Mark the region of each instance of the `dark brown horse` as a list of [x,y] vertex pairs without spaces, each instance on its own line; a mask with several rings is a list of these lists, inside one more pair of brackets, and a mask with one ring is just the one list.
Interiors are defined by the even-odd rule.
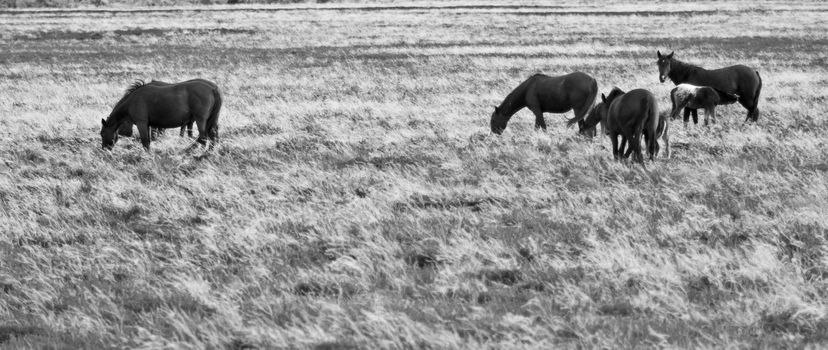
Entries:
[[[660,119],[655,98],[649,91],[642,89],[636,89],[625,93],[616,87],[611,91],[609,96],[601,95],[602,100],[593,110],[582,126],[582,133],[591,128],[595,128],[598,123],[605,119],[605,130],[611,139],[614,159],[626,158],[632,152],[634,161],[643,163],[643,157],[641,149],[641,136],[644,135],[647,142],[649,158],[653,160],[656,153],[659,148],[657,140],[659,129]],[[668,122],[666,119],[660,129],[663,135],[667,135]],[[665,137],[667,153],[669,158],[669,139]],[[618,138],[619,134],[621,138],[620,148]],[[625,152],[625,146],[630,148]]]
[[575,118],[569,120],[568,125],[582,120],[594,102],[598,92],[597,83],[593,77],[581,72],[575,72],[566,75],[552,77],[541,74],[536,74],[527,79],[511,92],[507,96],[501,104],[496,107],[491,117],[490,125],[492,133],[501,134],[505,129],[508,121],[516,112],[526,107],[530,109],[535,116],[535,127],[546,130],[546,124],[543,116],[543,112],[554,113],[564,113],[574,109]]
[[118,136],[117,130],[124,122],[134,123],[138,128],[142,143],[145,149],[149,151],[150,143],[150,128],[169,128],[180,127],[192,122],[196,123],[199,133],[197,140],[188,149],[193,147],[197,144],[205,145],[208,137],[211,141],[210,150],[218,141],[218,118],[222,103],[221,93],[214,83],[201,79],[197,79],[174,84],[162,85],[145,84],[140,81],[133,84],[115,106],[107,119],[103,120],[101,129],[102,145],[103,149],[111,149],[116,143]]
[[[133,123],[128,122],[124,122],[118,129],[118,135],[128,137],[133,137]],[[193,137],[193,121],[188,124],[180,128],[180,137],[183,137],[185,134],[185,129],[188,137]],[[154,141],[157,135],[162,135],[165,133],[165,129],[155,128],[151,128],[151,140]],[[145,85],[156,86],[164,86],[171,84],[166,82],[153,80]],[[195,80],[201,80],[200,78]],[[206,82],[206,80],[202,80]]]
[[[625,93],[616,87],[612,89],[608,97],[602,94],[602,101],[597,104],[592,108],[582,124],[579,125],[579,131],[582,135],[589,136],[593,136],[596,132],[597,125],[600,124],[603,133],[609,134],[607,126],[607,119],[609,112],[609,104],[605,102],[614,100]],[[659,152],[660,146],[657,139],[661,137],[665,144],[666,157],[670,158],[669,127],[668,118],[670,111],[665,111],[658,114],[658,123],[654,137],[650,131],[650,123],[645,123],[642,132],[646,146],[655,148],[654,153],[656,156]],[[631,145],[627,148],[627,139],[622,137],[618,150],[618,154],[625,159],[629,157],[634,149]]]
[[746,120],[757,121],[759,116],[758,103],[762,85],[762,80],[757,70],[743,65],[735,65],[719,69],[709,70],[690,64],[682,62],[673,58],[674,52],[664,56],[657,50],[659,79],[662,83],[668,78],[676,85],[686,83],[698,86],[708,86],[724,93],[738,96],[738,101],[747,111]]

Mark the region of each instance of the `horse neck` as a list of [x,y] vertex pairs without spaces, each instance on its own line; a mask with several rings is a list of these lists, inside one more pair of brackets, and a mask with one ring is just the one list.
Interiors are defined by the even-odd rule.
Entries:
[[115,106],[110,114],[107,118],[106,121],[108,125],[120,125],[124,118],[127,114],[127,107],[128,103],[127,102],[128,98],[124,98]]
[[506,117],[510,117],[518,111],[526,106],[526,93],[531,82],[534,78],[534,75],[522,83],[507,95],[507,97],[503,101],[498,108]]
[[700,73],[698,72],[706,71],[702,68],[676,60],[673,60],[671,69],[668,76],[676,85],[690,81],[691,76]]

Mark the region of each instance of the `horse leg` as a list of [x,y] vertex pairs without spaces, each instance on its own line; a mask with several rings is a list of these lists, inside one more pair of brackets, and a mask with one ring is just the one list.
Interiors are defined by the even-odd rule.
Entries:
[[708,126],[709,122],[709,114],[707,110],[705,110],[704,121],[704,125],[707,126]]
[[665,121],[664,129],[663,131],[662,138],[665,144],[665,155],[666,159],[670,159],[671,155],[671,152],[669,138],[669,122]]
[[143,146],[146,151],[150,151],[151,133],[151,129],[147,122],[137,122],[136,125],[138,129],[141,141]]
[[[673,109],[671,111],[669,118],[673,119],[677,117],[680,110],[684,107],[686,103],[679,102],[681,103],[677,104],[674,101],[673,105]],[[684,120],[686,123],[688,120],[687,110],[685,107],[684,111],[685,115]]]
[[713,124],[716,124],[716,116],[715,107],[716,106],[712,105],[705,109],[705,113],[710,115],[710,119],[711,119]]
[[623,155],[622,157],[623,159],[627,159],[629,158],[631,153],[632,153],[632,142],[628,142],[630,141],[624,136],[622,136],[622,139],[620,148],[621,148],[619,152]]
[[637,135],[636,136],[634,131],[633,134],[630,138],[630,143],[629,147],[633,148],[632,149],[633,155],[633,162],[640,163],[644,163],[644,156],[641,152],[641,134]]
[[208,151],[213,149],[216,144],[218,143],[219,139],[218,129],[218,125],[213,125],[207,130],[208,136],[209,137],[211,142],[208,148]]
[[207,138],[207,132],[205,128],[206,121],[200,120],[196,123],[197,129],[198,127],[199,134],[196,140],[182,151],[186,152],[191,150],[199,145],[206,146]]
[[619,159],[618,138],[618,134],[611,131],[610,136],[610,137],[612,145],[612,150],[614,159],[617,160]]
[[196,123],[198,130],[199,135],[198,135],[196,142],[203,146],[206,146],[207,140],[206,120],[200,120]]
[[656,153],[659,146],[656,138],[650,138],[650,134],[646,132],[646,129],[643,135],[649,158],[650,161],[654,160],[655,154]]
[[530,96],[527,100],[527,106],[532,112],[535,116],[535,128],[539,130],[539,128],[546,132],[547,127],[543,116],[543,112],[538,101],[536,97],[532,97]]
[[[624,159],[628,159],[632,153],[634,149],[634,148],[632,140],[628,140],[625,136],[622,135],[622,144],[621,148],[620,153],[622,153],[622,158]],[[623,150],[626,145],[626,151]]]
[[683,121],[686,129],[687,125],[688,126],[690,118],[691,112],[692,111],[688,108],[685,108],[684,110],[684,114]]
[[[644,160],[641,146],[640,139],[632,142],[636,143],[635,144],[634,146],[635,152],[635,161],[639,163],[644,163]],[[634,139],[638,139],[635,136]]]
[[181,126],[180,131],[180,137],[184,137],[185,133],[185,129],[188,137],[192,138],[193,134],[193,120],[189,120],[187,124]]
[[752,93],[750,95],[740,96],[738,101],[747,111],[745,122],[752,120],[757,122],[758,118],[758,90],[755,97]]

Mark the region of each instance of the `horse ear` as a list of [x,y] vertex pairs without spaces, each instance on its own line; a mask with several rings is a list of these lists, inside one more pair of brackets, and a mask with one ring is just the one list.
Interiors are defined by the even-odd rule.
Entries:
[[101,119],[102,125],[105,126],[106,126],[106,121],[103,119]]
[[673,57],[674,53],[675,52],[672,52],[666,56],[667,59],[671,59]]
[[606,103],[607,101],[607,99],[604,93],[601,94],[602,102]]
[[662,57],[662,56],[660,52],[660,51],[657,50],[657,56],[660,60]]

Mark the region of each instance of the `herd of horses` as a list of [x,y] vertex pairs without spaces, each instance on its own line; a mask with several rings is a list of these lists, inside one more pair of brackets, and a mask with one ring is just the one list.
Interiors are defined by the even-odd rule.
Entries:
[[[669,134],[669,123],[683,108],[685,124],[692,113],[694,123],[698,123],[697,109],[705,109],[705,126],[711,118],[715,124],[715,106],[739,102],[747,111],[746,121],[758,121],[758,102],[762,81],[758,71],[743,65],[735,65],[719,69],[709,70],[674,59],[674,52],[664,55],[657,51],[659,79],[662,83],[669,79],[677,86],[669,93],[672,106],[670,113],[659,113],[656,98],[647,89],[634,89],[626,92],[615,87],[596,104],[598,85],[594,78],[583,72],[576,72],[560,76],[533,75],[515,88],[494,111],[490,120],[491,131],[498,135],[504,131],[510,118],[521,109],[528,108],[535,116],[535,128],[547,130],[543,113],[565,113],[572,110],[575,116],[567,121],[568,125],[578,124],[580,134],[594,138],[599,123],[602,131],[610,137],[614,159],[625,159],[632,155],[634,161],[644,163],[641,142],[642,135],[651,161],[660,151],[659,136],[664,141],[666,157],[670,157]],[[182,137],[186,128],[191,137],[193,124],[197,125],[198,135],[195,141],[188,149],[211,142],[208,151],[218,143],[218,118],[222,103],[222,96],[216,84],[201,78],[178,83],[155,81],[148,83],[139,81],[130,86],[107,118],[102,120],[102,148],[107,149],[114,147],[119,135],[132,136],[133,124],[137,127],[143,147],[148,150],[155,130],[180,127]]]
[[614,86],[609,95],[601,94],[601,101],[595,104],[598,89],[596,79],[580,71],[560,76],[533,75],[514,89],[492,113],[490,122],[491,132],[501,134],[512,116],[521,109],[528,108],[535,116],[535,128],[546,130],[543,113],[563,113],[573,110],[575,116],[567,121],[568,125],[579,124],[579,134],[594,137],[598,123],[611,140],[613,156],[617,159],[627,159],[632,153],[634,161],[643,163],[641,140],[643,135],[650,161],[654,159],[660,149],[658,138],[664,140],[666,157],[670,157],[669,136],[669,120],[675,118],[684,108],[684,122],[688,123],[689,115],[693,115],[694,123],[698,123],[697,109],[705,109],[705,126],[711,118],[715,124],[715,106],[739,102],[747,111],[746,121],[757,121],[759,116],[758,101],[762,85],[762,81],[758,71],[744,65],[735,65],[719,69],[709,70],[674,59],[674,52],[664,55],[657,51],[659,79],[662,83],[669,79],[677,86],[670,93],[672,108],[669,113],[659,113],[656,100],[652,93],[644,89],[635,89],[626,92]]

